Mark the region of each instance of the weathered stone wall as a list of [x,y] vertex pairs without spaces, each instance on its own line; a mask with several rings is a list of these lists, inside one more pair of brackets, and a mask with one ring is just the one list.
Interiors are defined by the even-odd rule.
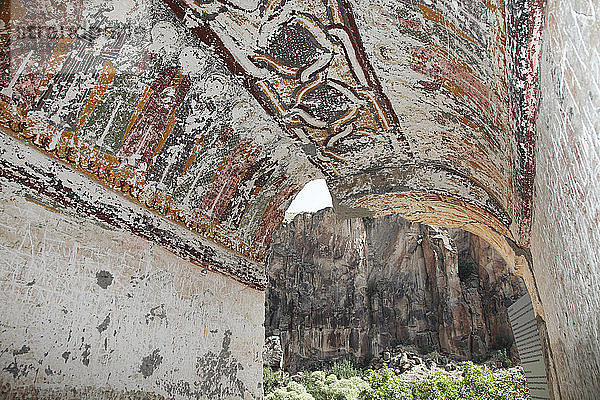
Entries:
[[387,346],[403,343],[441,351],[463,359],[477,358],[493,350],[512,344],[512,334],[507,319],[506,305],[526,292],[523,282],[510,274],[507,265],[489,244],[465,231],[439,229],[408,221],[396,216],[343,219],[328,209],[315,214],[300,214],[275,236],[267,266],[268,284],[265,328],[267,335],[280,335],[285,354],[284,366],[293,371],[340,358],[352,358],[359,362],[364,356],[377,355]]
[[16,185],[2,181],[0,198],[0,397],[5,398],[108,399],[126,395],[135,398],[262,399],[262,380],[261,351],[264,332],[262,328],[264,293],[218,273],[207,271],[146,240],[87,218],[56,212],[14,191]]
[[545,312],[546,324],[562,399],[600,399],[600,254],[597,247],[600,242],[600,146],[600,55],[599,16],[600,3],[596,0],[548,0],[546,26],[542,51],[541,98],[537,128],[537,143],[534,220],[531,245],[536,279]]

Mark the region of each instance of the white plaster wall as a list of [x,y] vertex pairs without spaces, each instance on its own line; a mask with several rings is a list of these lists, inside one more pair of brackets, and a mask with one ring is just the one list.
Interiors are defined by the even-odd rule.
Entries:
[[262,358],[264,294],[223,275],[206,271],[145,240],[122,231],[113,230],[78,217],[60,214],[19,196],[15,197],[5,184],[0,195],[0,397],[69,398],[153,398],[244,399],[262,399]]
[[548,333],[563,400],[595,400],[600,398],[600,121],[600,24],[600,2],[596,0],[548,0],[546,28],[542,53],[541,100],[539,111],[535,187],[535,206],[531,248],[534,262],[534,271],[544,309]]

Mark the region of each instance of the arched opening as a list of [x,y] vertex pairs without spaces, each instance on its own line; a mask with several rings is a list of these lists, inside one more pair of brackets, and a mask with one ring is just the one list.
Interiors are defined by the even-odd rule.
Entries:
[[348,359],[357,365],[370,366],[371,361],[381,362],[385,352],[393,354],[403,348],[413,349],[424,357],[427,353],[436,352],[450,359],[483,362],[501,351],[515,362],[519,360],[507,312],[508,307],[528,292],[524,281],[513,274],[503,258],[490,244],[470,232],[455,228],[442,228],[409,221],[397,215],[349,218],[338,215],[331,208],[316,212],[299,214],[285,223],[274,236],[266,267],[269,283],[266,293],[265,336],[280,339],[283,353],[283,368],[292,372],[325,366]]
[[285,220],[288,221],[294,218],[295,215],[305,212],[315,212],[328,207],[332,207],[332,199],[325,179],[318,179],[307,182],[294,198],[286,210],[285,215]]

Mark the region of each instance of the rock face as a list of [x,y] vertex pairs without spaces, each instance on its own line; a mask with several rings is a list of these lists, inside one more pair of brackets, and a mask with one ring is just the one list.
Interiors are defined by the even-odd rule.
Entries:
[[400,344],[414,344],[425,350],[437,350],[461,359],[472,359],[495,349],[510,346],[513,341],[506,310],[507,306],[527,291],[521,279],[510,275],[506,264],[486,242],[464,231],[432,227],[410,222],[398,217],[341,219],[330,208],[315,214],[301,214],[282,228],[275,237],[267,267],[269,283],[266,299],[266,336],[280,335],[284,352],[284,367],[296,370],[327,360],[350,357],[358,361],[367,359],[389,346]]
[[283,351],[281,345],[281,341],[279,336],[270,336],[265,339],[265,342],[263,348],[263,365],[272,367],[281,368],[283,360]]

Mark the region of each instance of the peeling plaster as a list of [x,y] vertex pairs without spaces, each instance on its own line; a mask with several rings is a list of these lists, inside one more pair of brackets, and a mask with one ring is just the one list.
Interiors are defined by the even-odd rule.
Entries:
[[[177,391],[175,387],[188,387],[190,392],[213,393],[206,398],[225,399],[221,392],[248,399],[261,399],[262,388],[256,385],[262,378],[261,353],[264,332],[261,326],[263,318],[264,293],[218,273],[207,272],[152,243],[119,229],[108,230],[84,218],[66,215],[34,203],[12,191],[12,187],[2,182],[0,198],[0,318],[3,328],[0,333],[0,397],[19,398],[32,393],[43,398],[113,398],[124,395],[134,398],[190,398],[185,391]],[[110,271],[113,283],[103,288],[97,284],[96,274],[100,271]],[[146,317],[154,314],[154,319],[147,322]],[[35,277],[36,285],[27,286]]]

